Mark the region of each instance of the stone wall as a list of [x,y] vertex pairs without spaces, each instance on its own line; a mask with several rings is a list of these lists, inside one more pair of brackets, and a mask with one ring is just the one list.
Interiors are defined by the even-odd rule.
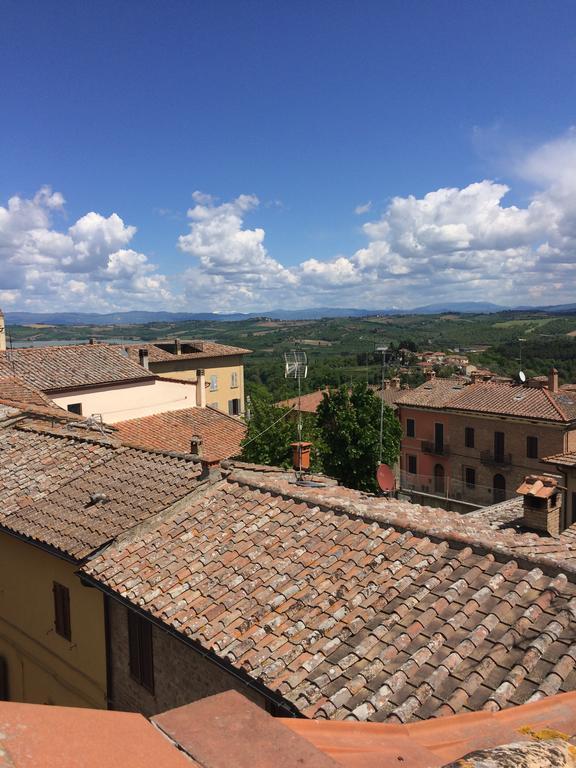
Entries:
[[153,715],[226,690],[234,689],[258,705],[265,707],[264,697],[203,656],[188,645],[154,625],[152,634],[154,665],[154,694],[148,691],[130,676],[127,607],[107,597],[109,609],[110,647],[111,707],[118,710],[137,711],[148,717]]

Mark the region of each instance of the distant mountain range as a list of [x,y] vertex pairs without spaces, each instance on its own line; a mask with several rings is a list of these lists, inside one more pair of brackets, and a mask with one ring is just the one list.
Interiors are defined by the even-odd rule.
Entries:
[[157,311],[132,311],[103,314],[94,313],[72,312],[60,313],[6,312],[6,320],[8,324],[16,325],[39,324],[76,326],[80,325],[116,325],[143,324],[157,322],[216,321],[239,321],[262,317],[281,320],[315,320],[325,318],[348,317],[361,317],[381,315],[434,314],[451,312],[460,313],[491,313],[519,310],[561,313],[576,311],[576,303],[552,306],[533,307],[521,306],[512,308],[487,302],[444,302],[407,309],[390,308],[386,309],[320,308],[285,310],[281,309],[247,313],[196,313]]

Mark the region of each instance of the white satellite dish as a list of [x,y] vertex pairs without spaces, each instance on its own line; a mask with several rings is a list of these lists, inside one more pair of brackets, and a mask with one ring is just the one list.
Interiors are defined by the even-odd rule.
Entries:
[[523,371],[519,371],[518,377],[521,383],[525,383],[526,381],[526,376],[524,372]]

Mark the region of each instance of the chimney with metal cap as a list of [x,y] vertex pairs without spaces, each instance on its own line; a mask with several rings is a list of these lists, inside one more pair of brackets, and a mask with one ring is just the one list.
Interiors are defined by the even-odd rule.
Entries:
[[141,366],[148,370],[149,370],[149,351],[145,348],[140,348],[139,351],[139,361]]
[[562,506],[562,492],[558,484],[558,479],[548,475],[528,475],[516,491],[519,495],[523,496],[523,523],[525,527],[557,536],[563,530],[561,510]]
[[206,407],[206,400],[205,377],[205,369],[196,369],[196,406],[202,408]]

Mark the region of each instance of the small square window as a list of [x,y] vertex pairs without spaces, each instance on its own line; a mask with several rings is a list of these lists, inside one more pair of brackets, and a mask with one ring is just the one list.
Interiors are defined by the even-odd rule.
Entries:
[[411,418],[406,419],[406,436],[409,437],[415,437],[415,420]]
[[475,448],[475,432],[474,428],[470,427],[465,427],[465,447],[470,448]]
[[407,455],[407,469],[408,473],[413,474],[417,474],[417,459],[415,455]]
[[82,415],[82,403],[72,403],[67,405],[67,411],[78,415]]
[[56,582],[53,582],[54,614],[55,615],[54,626],[56,633],[68,640],[71,640],[70,602],[69,589],[66,587]]

